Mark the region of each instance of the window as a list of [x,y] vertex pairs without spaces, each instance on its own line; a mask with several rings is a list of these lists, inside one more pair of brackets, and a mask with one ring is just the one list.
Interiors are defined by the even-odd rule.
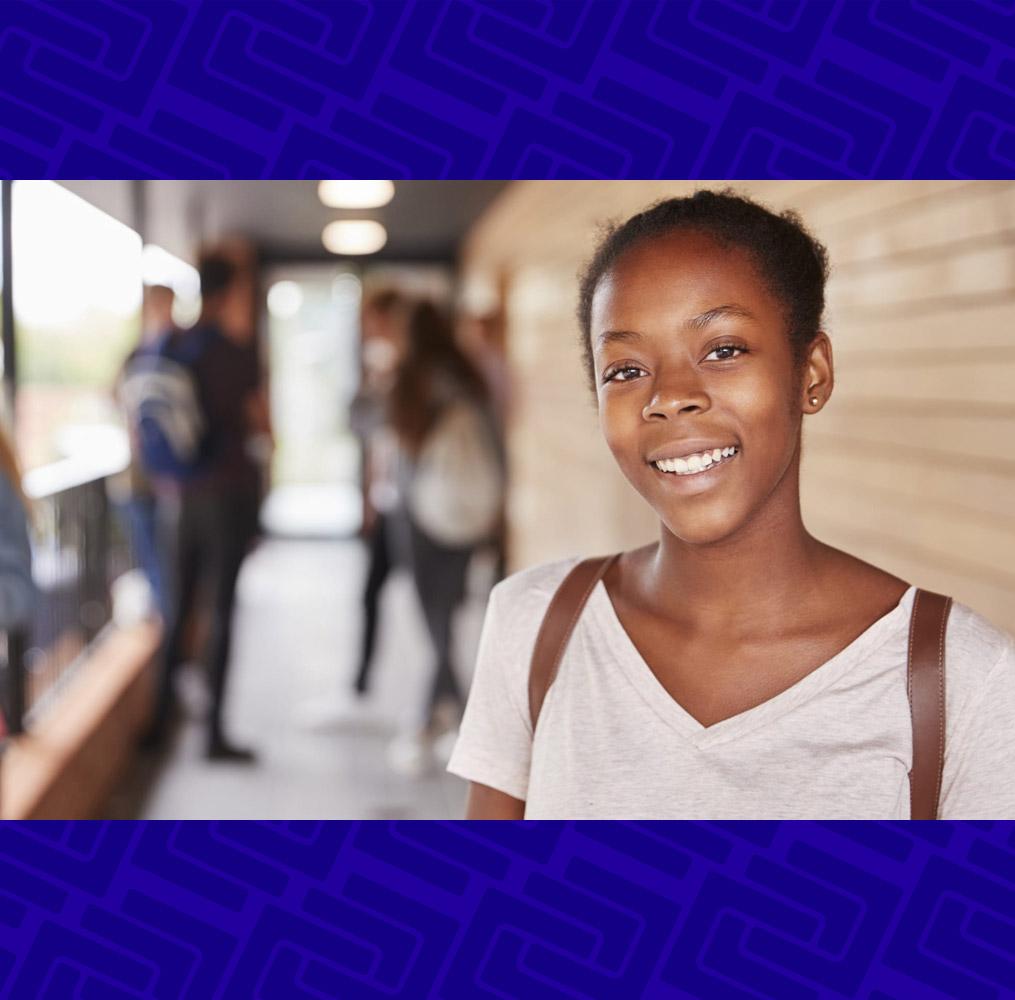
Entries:
[[13,291],[18,369],[18,445],[26,471],[68,457],[103,468],[126,460],[126,444],[111,392],[119,367],[139,336],[141,292],[141,239],[133,230],[52,181],[16,181],[13,187],[12,227]]

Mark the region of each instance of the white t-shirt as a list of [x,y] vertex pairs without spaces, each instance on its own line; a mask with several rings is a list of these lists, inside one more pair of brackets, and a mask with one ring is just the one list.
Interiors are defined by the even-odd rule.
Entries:
[[[897,606],[839,653],[786,690],[758,706],[705,728],[671,697],[646,664],[619,621],[602,581],[592,591],[542,708],[534,742],[528,712],[528,671],[536,635],[551,597],[576,559],[530,568],[503,581],[491,592],[471,693],[448,771],[526,801],[525,818],[792,819],[906,819],[910,815],[911,719],[906,687],[909,618],[915,589],[910,587]],[[951,608],[946,641],[946,750],[939,814],[944,819],[1015,819],[1015,646],[1012,639],[963,604]]]

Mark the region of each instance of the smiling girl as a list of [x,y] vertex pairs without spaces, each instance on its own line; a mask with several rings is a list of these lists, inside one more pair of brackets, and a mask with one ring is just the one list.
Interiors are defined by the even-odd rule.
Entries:
[[[779,215],[733,192],[702,192],[657,204],[607,232],[581,278],[578,313],[586,364],[606,441],[623,474],[659,516],[659,542],[602,561],[572,605],[575,620],[542,691],[529,683],[537,637],[552,599],[575,568],[575,559],[538,566],[505,579],[491,594],[470,698],[449,770],[470,781],[469,818],[908,818],[914,741],[907,686],[910,616],[919,591],[904,580],[812,537],[802,521],[799,490],[802,423],[828,403],[833,387],[832,348],[822,325],[827,255],[792,212]],[[942,818],[1015,818],[1015,648],[1011,639],[968,608],[954,603],[947,618],[944,759],[935,790]]]

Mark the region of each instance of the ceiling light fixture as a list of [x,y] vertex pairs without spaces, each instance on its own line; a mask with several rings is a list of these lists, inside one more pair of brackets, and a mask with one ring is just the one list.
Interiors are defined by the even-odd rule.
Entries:
[[328,224],[322,232],[322,241],[326,249],[335,254],[352,255],[361,255],[374,253],[380,250],[387,241],[387,232],[381,224],[373,220],[359,219],[334,221]]
[[290,280],[281,280],[274,283],[268,291],[267,296],[267,305],[269,313],[273,318],[285,320],[295,317],[299,312],[303,302],[303,294],[299,284]]
[[388,204],[394,196],[395,190],[392,180],[321,180],[318,187],[319,198],[327,207],[346,209],[364,209],[377,208]]

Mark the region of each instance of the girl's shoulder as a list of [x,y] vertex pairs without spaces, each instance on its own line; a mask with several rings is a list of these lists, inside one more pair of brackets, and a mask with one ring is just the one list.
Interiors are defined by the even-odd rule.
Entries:
[[1015,639],[976,611],[957,601],[953,601],[947,622],[946,643],[946,684],[965,689],[964,693],[974,696],[991,681],[995,670],[1000,669],[1011,673],[1011,678],[1000,678],[1015,686]]
[[536,565],[514,573],[500,581],[493,589],[490,596],[491,605],[495,604],[502,613],[524,620],[536,615],[541,619],[553,595],[569,572],[580,561],[577,556]]
[[[585,556],[574,556],[535,565],[515,573],[501,581],[492,589],[491,598],[502,612],[519,616],[527,620],[536,617],[541,620],[553,596],[568,574]],[[654,544],[633,551],[617,553],[622,556],[636,556],[654,548]]]
[[558,586],[578,560],[571,558],[533,566],[505,578],[493,587],[488,601],[477,663],[477,675],[484,667],[488,674],[502,675],[510,690],[516,693],[519,705],[524,704],[531,658],[538,633],[550,601]]
[[[948,616],[946,636],[946,686],[949,702],[963,703],[967,696],[982,692],[997,667],[1004,661],[1011,666],[1011,681],[1015,685],[1015,639],[981,614],[957,600],[953,600]],[[857,586],[886,589],[906,582],[877,566],[841,550],[832,550],[839,559],[846,560]],[[898,619],[897,647],[904,657],[909,635],[910,617],[916,597],[917,586],[910,584],[899,605],[908,614]]]

